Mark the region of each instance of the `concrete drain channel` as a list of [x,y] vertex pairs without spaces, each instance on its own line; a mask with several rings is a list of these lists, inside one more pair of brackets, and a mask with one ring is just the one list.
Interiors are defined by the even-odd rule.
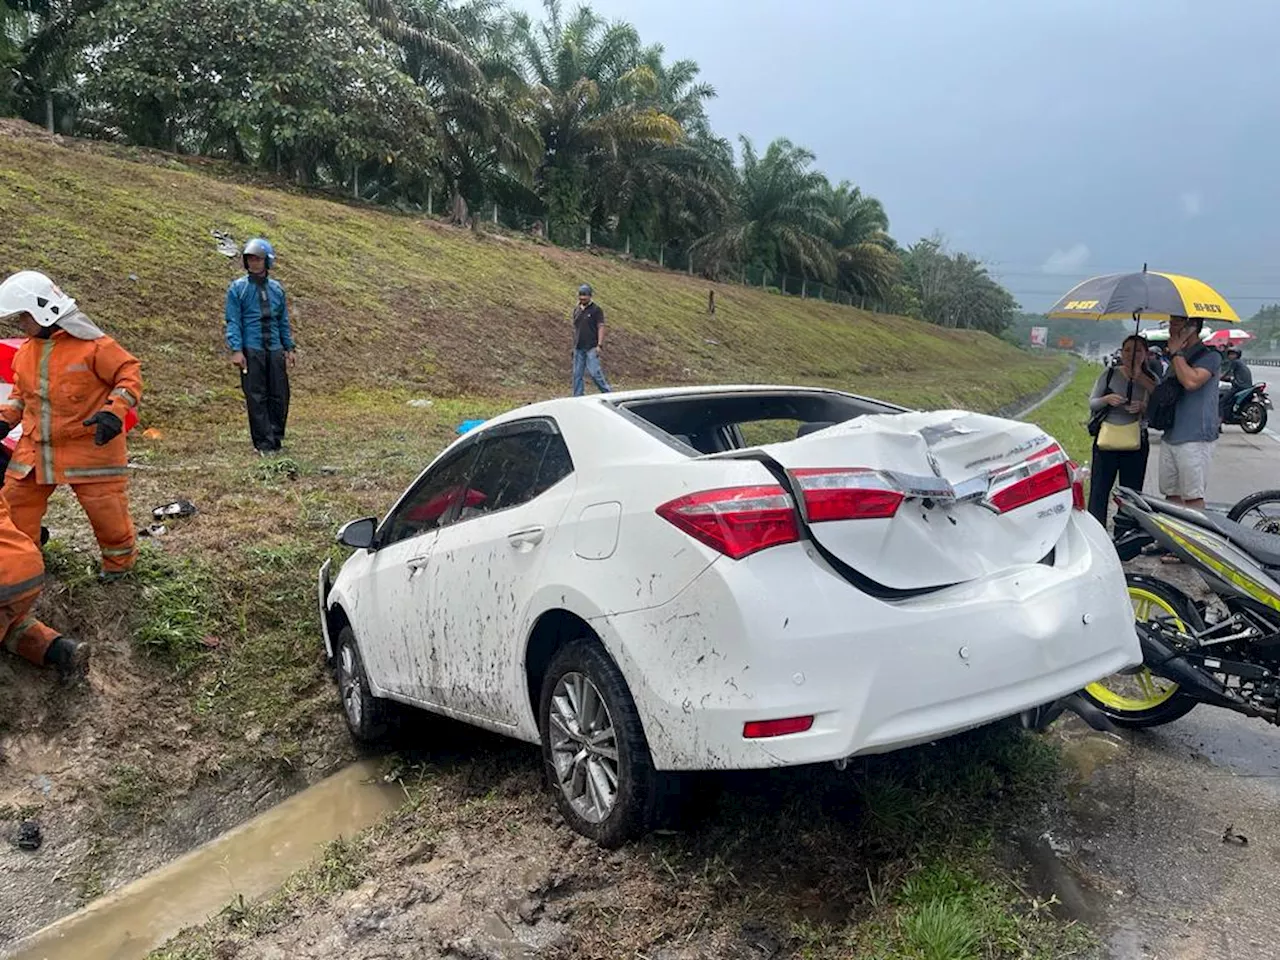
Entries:
[[271,893],[293,873],[309,864],[326,844],[339,837],[351,837],[398,807],[405,797],[399,785],[382,781],[375,761],[363,761],[351,765],[224,834],[108,894],[16,943],[4,957],[8,960],[139,960],[186,927],[202,923],[240,896],[250,903]]

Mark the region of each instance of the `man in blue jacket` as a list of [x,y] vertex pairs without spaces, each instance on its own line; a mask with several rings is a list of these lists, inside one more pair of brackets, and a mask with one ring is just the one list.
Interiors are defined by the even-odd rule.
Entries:
[[242,388],[245,395],[252,443],[260,455],[280,450],[284,438],[290,398],[288,371],[294,366],[296,346],[292,336],[284,288],[268,275],[276,259],[271,244],[263,238],[254,238],[243,249],[243,263],[247,274],[230,283],[226,298],[226,345],[231,354],[231,361],[240,371]]

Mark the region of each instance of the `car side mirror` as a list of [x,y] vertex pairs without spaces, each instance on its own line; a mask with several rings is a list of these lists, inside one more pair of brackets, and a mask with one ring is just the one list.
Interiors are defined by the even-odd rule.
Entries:
[[340,528],[337,534],[337,543],[350,548],[360,550],[373,549],[377,525],[377,519],[373,517],[367,517],[348,522]]

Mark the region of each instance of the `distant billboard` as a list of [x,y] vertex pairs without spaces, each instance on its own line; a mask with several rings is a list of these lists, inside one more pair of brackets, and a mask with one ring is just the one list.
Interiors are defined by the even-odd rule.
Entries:
[[1044,326],[1031,327],[1030,336],[1030,341],[1032,346],[1042,348],[1047,347],[1048,328]]
[[1058,337],[1057,345],[1059,349],[1069,350],[1074,348],[1075,342],[1073,338],[1065,336]]

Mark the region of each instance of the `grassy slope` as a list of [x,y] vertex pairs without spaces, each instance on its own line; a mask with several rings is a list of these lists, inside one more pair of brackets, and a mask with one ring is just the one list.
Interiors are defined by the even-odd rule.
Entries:
[[[242,763],[310,778],[349,751],[317,650],[311,578],[337,522],[381,510],[447,439],[458,421],[561,391],[567,375],[568,311],[577,283],[593,282],[611,320],[605,367],[618,385],[711,381],[789,381],[835,385],[918,405],[993,408],[1044,387],[1060,368],[986,337],[664,273],[499,236],[476,236],[419,220],[236,181],[233,170],[202,171],[171,158],[49,142],[24,126],[0,123],[0,273],[29,266],[49,270],[123,343],[143,358],[148,387],[143,422],[163,436],[133,441],[135,515],[177,496],[193,498],[202,512],[148,547],[136,581],[107,590],[92,581],[94,551],[82,518],[66,499],[55,500],[49,561],[57,582],[44,608],[53,624],[95,640],[99,650],[92,694],[58,696],[66,728],[41,722],[44,690],[18,671],[11,709],[0,722],[16,734],[36,733],[71,753],[88,742],[72,781],[77,824],[97,842],[72,871],[85,897],[100,891],[103,877],[129,874],[128,826],[213,772]],[[236,266],[215,252],[209,230],[269,234],[282,253],[279,275],[290,291],[302,356],[295,382],[288,457],[266,461],[251,458],[236,380],[220,356],[221,300]],[[466,763],[436,776],[444,793],[478,775]],[[862,935],[840,922],[830,932],[843,945]],[[516,782],[530,780],[527,755],[518,753]],[[715,287],[716,316],[705,313],[706,292]],[[430,408],[407,407],[407,399],[433,397]],[[542,810],[536,794],[520,803]]]

